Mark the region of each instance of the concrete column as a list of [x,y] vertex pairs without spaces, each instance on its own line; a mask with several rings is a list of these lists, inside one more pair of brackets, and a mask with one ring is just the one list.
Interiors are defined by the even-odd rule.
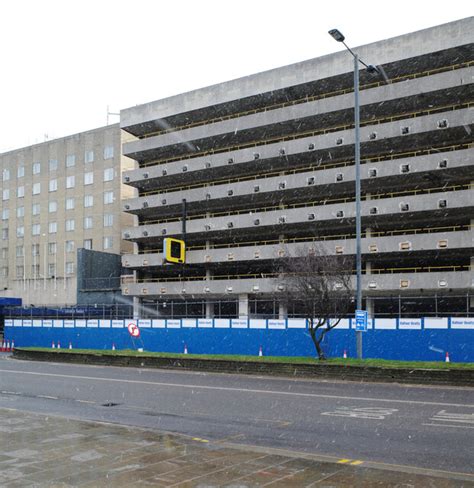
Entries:
[[374,318],[374,314],[375,302],[372,298],[366,297],[366,309],[368,313],[368,317],[370,318]]
[[141,310],[140,298],[138,297],[133,297],[133,319],[139,319],[140,317],[140,308]]
[[213,300],[209,299],[207,300],[206,301],[206,318],[213,318],[214,316],[214,304]]
[[239,318],[241,318],[248,317],[249,313],[248,294],[239,294],[239,307],[238,312]]
[[281,302],[279,302],[279,319],[286,319],[288,315],[288,309],[286,304]]

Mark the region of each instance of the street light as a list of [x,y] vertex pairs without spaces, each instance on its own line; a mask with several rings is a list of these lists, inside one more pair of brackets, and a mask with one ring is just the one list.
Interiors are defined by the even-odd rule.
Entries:
[[[362,299],[361,276],[362,271],[361,254],[361,213],[360,209],[361,193],[360,170],[360,117],[359,94],[359,62],[366,68],[368,73],[380,73],[379,69],[372,65],[368,65],[359,58],[358,54],[354,53],[345,42],[345,36],[337,29],[333,29],[328,32],[337,42],[341,42],[352,55],[354,59],[354,115],[355,137],[355,174],[356,186],[355,190],[356,200],[356,310],[362,310]],[[362,359],[362,331],[356,331],[357,357]]]

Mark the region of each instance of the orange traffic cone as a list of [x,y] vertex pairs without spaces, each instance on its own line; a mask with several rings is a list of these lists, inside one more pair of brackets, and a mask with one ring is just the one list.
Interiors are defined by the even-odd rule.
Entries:
[[259,348],[259,357],[262,357],[263,355],[263,350],[261,345]]
[[448,363],[450,362],[449,354],[446,350],[445,362]]
[[57,346],[58,350],[59,349],[61,348],[60,341],[58,341]]
[[346,359],[347,359],[347,353],[345,349],[343,353],[343,358]]
[[188,349],[186,344],[184,344],[184,354],[188,354]]
[[115,345],[116,344],[112,343],[112,350],[115,351],[116,350]]
[[7,340],[6,352],[10,352],[11,351],[10,346],[10,341]]
[[72,349],[72,343],[70,340],[69,345],[69,349]]
[[51,348],[55,349],[53,348],[55,348],[55,344],[53,340],[52,343]]
[[3,340],[1,348],[1,352],[5,352],[6,350],[6,344],[5,340]]

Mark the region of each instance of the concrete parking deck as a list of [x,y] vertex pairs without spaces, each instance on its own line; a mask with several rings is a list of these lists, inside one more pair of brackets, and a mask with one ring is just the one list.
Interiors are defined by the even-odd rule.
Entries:
[[257,486],[286,487],[342,487],[357,486],[369,487],[434,486],[438,488],[474,486],[472,477],[467,475],[389,466],[376,466],[356,460],[338,459],[280,450],[230,444],[228,440],[214,441],[122,426],[25,413],[10,409],[1,409],[0,417],[0,486],[5,487],[123,487],[127,486],[188,487],[252,487]]

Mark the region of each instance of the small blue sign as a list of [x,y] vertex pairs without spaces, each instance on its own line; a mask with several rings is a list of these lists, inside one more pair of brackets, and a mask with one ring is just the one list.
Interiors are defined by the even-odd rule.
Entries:
[[367,330],[368,312],[364,310],[356,310],[355,313],[356,326],[355,329],[357,331],[366,332]]

